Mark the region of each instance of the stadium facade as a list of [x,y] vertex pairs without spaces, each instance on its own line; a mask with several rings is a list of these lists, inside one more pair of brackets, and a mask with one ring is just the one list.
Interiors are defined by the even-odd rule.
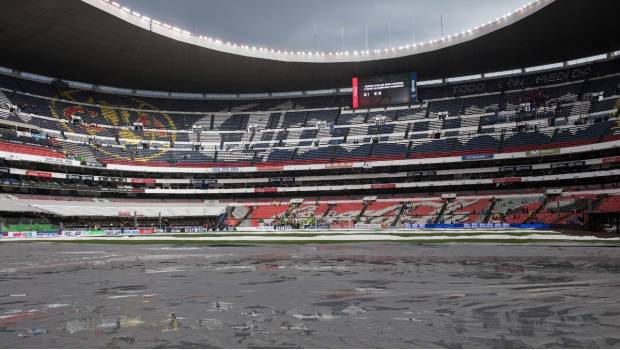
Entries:
[[[0,33],[0,44],[7,49],[0,61],[0,167],[1,184],[0,207],[3,234],[21,236],[24,232],[80,234],[110,232],[152,233],[161,230],[195,230],[214,228],[254,229],[271,225],[341,228],[396,228],[435,225],[489,226],[539,224],[581,229],[617,228],[620,210],[620,45],[611,20],[613,1],[537,1],[470,31],[418,45],[369,52],[333,53],[294,53],[222,43],[159,25],[109,0],[81,1],[8,1],[0,20],[6,30]],[[416,101],[372,108],[352,108],[351,77],[416,71]],[[42,7],[59,14],[49,32],[37,29],[46,21],[21,21]],[[135,42],[148,43],[149,50],[138,53]],[[536,35],[535,29],[548,26],[550,35]],[[584,24],[576,29],[567,24],[574,21]],[[43,33],[34,37],[23,33]]]

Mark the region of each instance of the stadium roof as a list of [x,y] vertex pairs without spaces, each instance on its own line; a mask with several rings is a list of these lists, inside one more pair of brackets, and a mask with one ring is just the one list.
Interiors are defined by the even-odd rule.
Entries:
[[143,20],[120,7],[115,11],[111,1],[97,0],[4,0],[0,14],[0,65],[11,68],[48,76],[103,85],[146,90],[210,93],[253,93],[329,89],[349,86],[351,76],[395,72],[418,71],[418,79],[425,80],[526,67],[573,59],[620,49],[620,38],[617,34],[617,13],[619,9],[617,0],[542,0],[519,12],[461,35],[430,43],[423,47],[398,48],[393,51],[338,55],[316,55],[263,51],[217,43],[171,28],[167,29]]

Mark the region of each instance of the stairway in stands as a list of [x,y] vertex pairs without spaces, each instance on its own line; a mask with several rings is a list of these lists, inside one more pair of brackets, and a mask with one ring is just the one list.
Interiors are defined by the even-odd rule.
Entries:
[[589,100],[575,102],[570,108],[570,112],[569,114],[570,116],[577,115],[583,115],[587,114],[590,108],[591,104],[591,100],[587,99]]
[[325,210],[320,216],[322,218],[326,217],[332,210],[334,208],[335,204],[328,204]]
[[364,214],[370,204],[370,202],[365,200],[363,208],[361,210],[354,220],[354,223],[358,223],[360,221]]
[[81,157],[85,160],[87,164],[102,165],[98,161],[90,147],[91,146],[85,146],[71,142],[59,141],[58,143],[62,148],[68,155],[74,154]]
[[448,202],[446,201],[444,201],[441,209],[437,215],[436,219],[432,222],[435,224],[436,224],[440,223],[443,216],[446,211],[448,206]]
[[483,222],[488,224],[491,219],[496,206],[496,201],[495,197],[493,197],[489,206],[485,214]]
[[549,201],[549,197],[545,197],[540,206],[537,207],[536,210],[532,211],[527,217],[523,223],[527,223],[533,218],[535,218],[540,211],[545,208]]
[[441,131],[443,128],[443,121],[441,120],[430,120],[428,128],[429,132],[432,131]]
[[[8,103],[12,103],[12,102],[1,90],[0,93],[0,108],[7,109],[8,109],[6,105]],[[32,118],[29,114],[25,114],[19,113],[18,116],[24,123],[29,123],[32,119]],[[9,112],[0,112],[0,118],[7,119],[11,116]]]
[[255,208],[255,206],[250,206],[248,211],[246,213],[235,225],[235,227],[239,227],[241,223],[247,221],[245,220],[249,220],[250,216]]
[[600,195],[592,202],[591,206],[587,209],[593,211],[597,209],[606,199],[610,197],[610,195],[608,194],[602,194],[604,195]]
[[[8,109],[7,104],[7,103],[11,103],[11,102],[1,90],[0,93],[0,108],[3,109]],[[10,115],[10,113],[5,111],[0,111],[0,118],[4,119],[8,119]]]
[[402,214],[404,213],[408,205],[408,203],[401,203],[401,207],[400,207],[399,211],[394,220],[391,224],[390,227],[397,227],[401,219]]
[[283,113],[271,113],[269,119],[267,123],[267,129],[275,129],[279,127],[281,121],[279,120],[283,117]]

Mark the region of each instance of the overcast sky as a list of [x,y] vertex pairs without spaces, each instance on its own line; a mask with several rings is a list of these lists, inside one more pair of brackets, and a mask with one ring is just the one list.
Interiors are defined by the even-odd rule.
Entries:
[[[443,16],[443,32],[446,36],[486,22],[513,10],[528,2],[524,0],[116,0],[121,4],[150,17],[192,32],[232,42],[284,50],[316,50],[321,51],[366,50],[366,27],[369,50],[402,45],[441,37],[441,20]],[[342,27],[344,27],[344,40],[342,40]]]

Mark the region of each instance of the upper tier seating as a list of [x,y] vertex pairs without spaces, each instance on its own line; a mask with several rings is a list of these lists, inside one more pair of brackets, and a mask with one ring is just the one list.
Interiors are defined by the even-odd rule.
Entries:
[[[513,152],[549,148],[568,147],[620,139],[620,122],[618,118],[620,76],[613,75],[597,77],[593,74],[587,80],[569,81],[553,85],[535,77],[537,73],[524,74],[523,84],[503,92],[495,82],[506,78],[490,79],[481,91],[472,91],[469,97],[448,85],[419,87],[423,105],[351,112],[347,109],[349,96],[344,95],[240,101],[211,101],[125,96],[73,89],[60,90],[50,85],[1,76],[2,100],[8,99],[24,111],[36,114],[2,112],[0,118],[52,130],[62,130],[62,138],[81,143],[96,135],[97,143],[117,145],[121,147],[100,147],[92,151],[100,163],[117,163],[162,166],[198,166],[317,163],[422,158]],[[589,67],[605,74],[617,73],[617,61]],[[141,141],[151,141],[150,149],[142,149]],[[592,95],[600,92],[604,95],[600,101]],[[81,118],[82,123],[72,123],[73,116]],[[192,131],[192,126],[201,126],[202,132]],[[520,104],[527,104],[530,110],[521,108]],[[124,144],[136,145],[128,150]],[[549,86],[540,86],[540,81],[545,82]],[[226,113],[214,114],[207,111]]]

